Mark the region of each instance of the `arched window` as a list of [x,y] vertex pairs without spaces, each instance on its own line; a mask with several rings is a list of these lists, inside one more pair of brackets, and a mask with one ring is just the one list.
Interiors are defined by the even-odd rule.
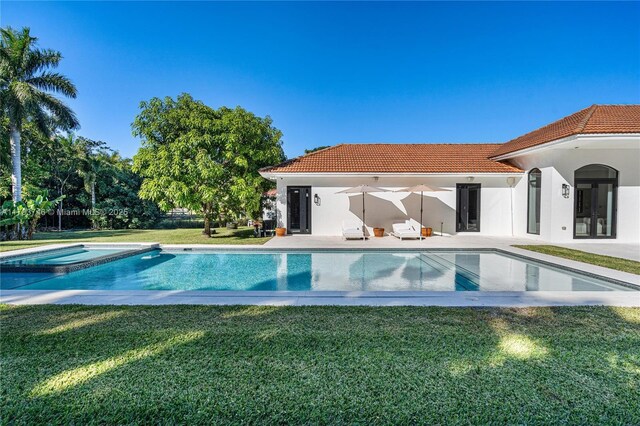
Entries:
[[536,168],[530,171],[528,175],[528,197],[527,220],[527,232],[533,234],[540,234],[541,197],[541,171]]
[[616,215],[618,174],[617,170],[605,165],[595,164],[590,164],[575,170],[574,238],[616,238]]
[[575,179],[616,179],[618,174],[617,170],[605,165],[595,164],[590,164],[592,165],[587,165],[580,168],[575,171]]

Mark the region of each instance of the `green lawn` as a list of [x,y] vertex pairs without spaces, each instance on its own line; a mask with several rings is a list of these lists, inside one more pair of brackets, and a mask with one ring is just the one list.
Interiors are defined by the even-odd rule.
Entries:
[[29,241],[10,241],[0,243],[0,251],[5,251],[56,243],[91,242],[158,242],[164,244],[262,244],[271,238],[253,238],[253,227],[244,227],[236,230],[228,230],[224,228],[218,228],[211,238],[204,236],[201,229],[140,230],[133,229],[121,230],[75,231],[71,231],[38,233],[34,235],[34,239]]
[[513,247],[519,248],[573,260],[613,269],[640,275],[640,262],[626,259],[602,255],[594,254],[582,251],[550,245],[514,245]]
[[128,307],[48,306],[0,307],[1,335],[0,345],[2,412],[2,424],[173,424],[198,423],[239,424],[589,424],[640,424],[640,309],[603,307],[512,309],[319,307],[216,307],[194,306]]

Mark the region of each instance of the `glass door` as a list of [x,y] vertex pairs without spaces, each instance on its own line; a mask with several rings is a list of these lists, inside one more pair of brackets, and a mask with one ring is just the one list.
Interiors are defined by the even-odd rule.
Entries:
[[309,234],[311,229],[311,199],[310,195],[311,191],[311,187],[287,187],[287,225],[288,233],[292,233]]
[[456,221],[456,232],[480,232],[480,196],[481,184],[457,184]]
[[610,183],[597,183],[596,188],[597,194],[595,207],[595,229],[594,229],[596,237],[600,237],[609,238],[615,235],[613,227],[614,221],[614,217],[613,213],[614,207],[614,193],[615,191],[614,184]]
[[574,174],[575,178],[574,238],[616,238],[616,219],[617,199],[618,171],[606,165],[596,164],[590,164],[577,169]]
[[575,196],[576,203],[575,210],[575,237],[578,238],[583,237],[583,238],[591,236],[592,208],[592,183],[580,183],[576,185]]
[[576,183],[575,210],[575,238],[615,238],[615,209],[616,187],[615,183],[600,182]]

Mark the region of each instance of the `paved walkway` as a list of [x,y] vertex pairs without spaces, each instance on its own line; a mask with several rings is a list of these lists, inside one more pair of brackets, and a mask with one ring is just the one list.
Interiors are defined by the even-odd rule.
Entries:
[[295,235],[279,238],[273,238],[265,244],[266,247],[287,249],[298,248],[314,248],[318,249],[339,248],[369,248],[386,249],[409,248],[423,249],[434,248],[507,248],[513,245],[524,245],[547,244],[580,250],[592,253],[640,261],[640,245],[635,244],[619,243],[614,241],[600,242],[550,243],[528,238],[483,236],[479,235],[466,234],[451,236],[435,236],[419,240],[405,240],[401,241],[395,237],[387,236],[379,238],[373,237],[366,240],[345,240],[340,237],[325,237],[309,235]]
[[378,238],[372,237],[366,240],[345,240],[340,237],[304,235],[291,235],[284,237],[277,237],[270,240],[264,245],[265,247],[286,249],[299,248],[314,248],[318,249],[341,248],[351,248],[358,249],[367,248],[384,249],[413,248],[418,249],[441,248],[505,248],[515,244],[540,244],[536,240],[524,238],[507,237],[495,237],[476,235],[436,236],[429,237],[422,240],[400,240],[394,237],[388,236]]

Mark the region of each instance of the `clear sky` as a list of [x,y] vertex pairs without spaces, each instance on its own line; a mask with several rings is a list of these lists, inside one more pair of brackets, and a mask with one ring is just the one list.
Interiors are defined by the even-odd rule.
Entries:
[[285,151],[289,157],[301,154],[305,148],[347,142],[503,142],[594,103],[640,103],[640,3],[519,2],[509,3],[356,3],[42,2],[12,2],[0,1],[0,25],[29,26],[42,47],[58,49],[65,55],[59,70],[71,78],[79,89],[78,99],[69,102],[82,122],[79,134],[104,141],[128,157],[135,153],[139,143],[131,134],[130,125],[142,100],[188,92],[212,107],[239,105],[259,115],[270,115],[283,134]]

